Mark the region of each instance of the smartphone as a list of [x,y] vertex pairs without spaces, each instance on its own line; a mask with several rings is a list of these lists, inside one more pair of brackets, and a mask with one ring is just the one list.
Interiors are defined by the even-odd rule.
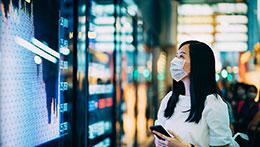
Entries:
[[[164,135],[170,137],[171,137],[173,136],[169,133],[167,133],[169,132],[160,125],[153,125],[155,126],[151,126],[150,129],[151,131],[155,131],[159,132]],[[155,134],[159,139],[164,140],[164,139],[159,136]]]

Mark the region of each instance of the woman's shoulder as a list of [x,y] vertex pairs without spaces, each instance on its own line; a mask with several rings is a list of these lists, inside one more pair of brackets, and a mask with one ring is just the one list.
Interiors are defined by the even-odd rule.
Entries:
[[167,98],[165,99],[169,98],[168,99],[171,97],[172,93],[172,91],[168,92],[165,96],[164,99]]
[[172,91],[168,92],[161,100],[161,106],[163,104],[167,104],[167,103],[169,100],[172,94]]
[[205,102],[205,106],[208,105],[226,105],[226,104],[220,95],[216,94],[211,94],[207,96]]
[[227,107],[228,107],[227,105],[221,97],[220,95],[216,94],[211,94],[209,95],[208,95],[205,101],[205,104],[204,111],[214,110],[216,111],[223,112],[227,111]]
[[167,102],[172,95],[172,91],[171,91],[167,93],[162,100],[162,101],[166,101]]
[[227,144],[229,144],[231,146],[236,146],[236,142],[232,139],[232,133],[229,127],[230,123],[230,122],[227,105],[221,97],[222,96],[220,96],[216,94],[210,94],[212,95],[208,95],[205,102],[205,106],[203,114],[204,119],[206,122],[209,129],[209,142],[210,146],[221,146]]

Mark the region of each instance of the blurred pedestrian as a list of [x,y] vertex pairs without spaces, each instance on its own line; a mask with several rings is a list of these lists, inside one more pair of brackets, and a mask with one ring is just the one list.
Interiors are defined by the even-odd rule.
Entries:
[[[242,103],[244,103],[244,101],[246,98],[246,84],[238,82],[239,83],[235,83],[234,85],[233,92],[233,100],[231,104],[232,104],[233,112],[236,122],[238,121],[238,117],[239,117],[238,115],[242,106]],[[236,129],[236,124],[235,127]]]
[[260,145],[260,138],[259,140],[260,136],[260,110],[258,110],[258,111],[254,117],[250,122],[248,126],[249,131],[249,135],[251,143],[252,146],[257,147],[257,146],[259,147]]
[[258,101],[255,101],[255,99],[257,95],[257,88],[253,85],[247,85],[246,94],[246,99],[244,101],[240,101],[239,106],[238,117],[238,131],[240,132],[247,133],[248,129],[249,122],[253,119],[257,112],[260,108]]

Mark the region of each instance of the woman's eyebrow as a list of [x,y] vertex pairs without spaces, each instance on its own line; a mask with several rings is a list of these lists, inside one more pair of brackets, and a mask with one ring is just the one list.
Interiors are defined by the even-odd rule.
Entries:
[[180,53],[186,54],[186,52],[182,51]]

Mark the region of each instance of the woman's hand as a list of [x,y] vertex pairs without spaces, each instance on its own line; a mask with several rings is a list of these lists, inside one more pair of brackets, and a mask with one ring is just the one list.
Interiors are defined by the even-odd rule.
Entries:
[[[174,133],[170,131],[167,131],[173,135],[171,136],[175,136],[173,137],[168,137],[156,131],[153,131],[153,133],[159,136],[164,139],[166,140],[164,141],[163,141],[159,139],[156,136],[155,142],[156,147],[161,147],[161,146],[157,146],[156,141],[156,139],[161,141],[160,142],[160,143],[163,142],[164,144],[164,146],[171,147],[191,147],[191,145],[183,140],[182,138],[181,140],[181,137]],[[159,143],[157,144],[159,145]]]
[[154,136],[155,140],[154,138],[155,147],[167,147],[168,142],[165,140],[166,141],[159,139],[155,134]]

